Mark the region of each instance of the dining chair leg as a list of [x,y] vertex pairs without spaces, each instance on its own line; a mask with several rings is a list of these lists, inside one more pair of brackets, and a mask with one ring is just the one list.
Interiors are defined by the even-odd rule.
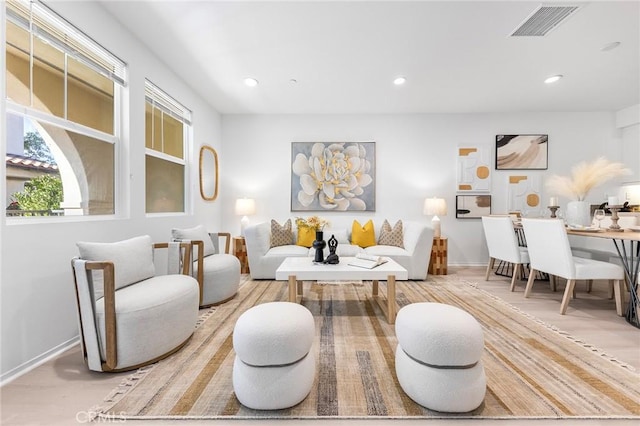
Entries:
[[608,283],[608,298],[610,299],[614,299],[615,295],[615,287],[614,280],[609,280]]
[[494,266],[495,258],[491,257],[490,257],[488,265],[486,271],[485,277],[485,281],[488,281],[489,279],[489,275]]
[[556,292],[556,285],[557,287],[556,277],[555,275],[549,274],[549,277],[550,289],[552,292]]
[[615,280],[613,283],[613,287],[615,298],[616,308],[616,312],[618,316],[622,316],[624,315],[624,311],[623,306],[624,306],[622,294],[622,280]]
[[525,290],[524,296],[527,298],[529,297],[535,278],[536,271],[532,268],[530,270],[529,276]]
[[563,316],[566,312],[568,305],[570,299],[572,294],[575,287],[575,280],[573,279],[568,279],[567,281],[565,290],[561,305],[560,312]]
[[520,264],[514,264],[514,266],[512,278],[510,287],[510,291],[512,292],[514,291],[516,278],[518,275],[520,271],[522,265]]

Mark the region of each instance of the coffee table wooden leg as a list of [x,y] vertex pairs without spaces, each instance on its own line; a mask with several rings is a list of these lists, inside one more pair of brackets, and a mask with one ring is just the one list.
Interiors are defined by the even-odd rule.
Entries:
[[289,278],[288,283],[289,297],[289,301],[295,303],[297,302],[297,283],[296,276],[294,275],[290,275]]
[[378,294],[378,280],[373,280],[372,283],[372,294],[373,296],[377,296]]
[[303,282],[302,280],[298,280],[297,283],[297,295],[298,293],[301,297],[303,293]]
[[387,319],[389,324],[394,324],[396,315],[396,284],[394,275],[389,275],[387,282],[387,309],[388,315]]

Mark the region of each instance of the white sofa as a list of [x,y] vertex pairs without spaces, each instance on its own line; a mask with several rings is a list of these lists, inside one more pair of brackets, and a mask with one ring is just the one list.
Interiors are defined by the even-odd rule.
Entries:
[[[433,241],[433,229],[427,225],[419,222],[403,221],[403,248],[385,245],[377,245],[365,248],[350,244],[350,233],[345,229],[324,229],[324,238],[326,242],[334,234],[338,240],[337,254],[341,257],[354,256],[360,252],[380,256],[386,256],[396,261],[408,271],[409,280],[424,280],[427,276],[427,272]],[[313,256],[316,250],[292,244],[270,248],[271,234],[271,227],[268,221],[245,228],[245,238],[251,279],[275,279],[275,271],[286,257]],[[380,234],[381,222],[377,227],[376,239]],[[328,248],[325,248],[325,258],[328,253]]]

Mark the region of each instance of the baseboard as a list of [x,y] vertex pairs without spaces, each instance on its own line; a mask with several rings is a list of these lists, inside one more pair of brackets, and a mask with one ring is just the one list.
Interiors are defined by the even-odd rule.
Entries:
[[0,376],[0,387],[4,386],[19,377],[27,373],[71,348],[79,343],[79,335],[62,343],[40,355],[16,367],[1,375]]

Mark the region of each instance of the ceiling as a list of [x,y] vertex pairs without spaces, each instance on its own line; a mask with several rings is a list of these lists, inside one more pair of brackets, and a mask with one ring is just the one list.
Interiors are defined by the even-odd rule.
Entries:
[[[212,1],[105,1],[101,4],[172,69],[222,114],[325,113],[448,113],[590,111],[615,111],[640,103],[640,1],[581,2],[582,7],[544,37],[509,37],[511,33],[531,15],[541,3],[522,1],[347,1],[276,2]],[[556,73],[565,77],[555,84],[545,84],[542,80]],[[259,80],[258,87],[248,88],[242,81],[248,76]],[[406,84],[396,87],[392,80],[399,75],[406,76]],[[621,42],[619,47],[605,52],[600,49],[611,42]]]

